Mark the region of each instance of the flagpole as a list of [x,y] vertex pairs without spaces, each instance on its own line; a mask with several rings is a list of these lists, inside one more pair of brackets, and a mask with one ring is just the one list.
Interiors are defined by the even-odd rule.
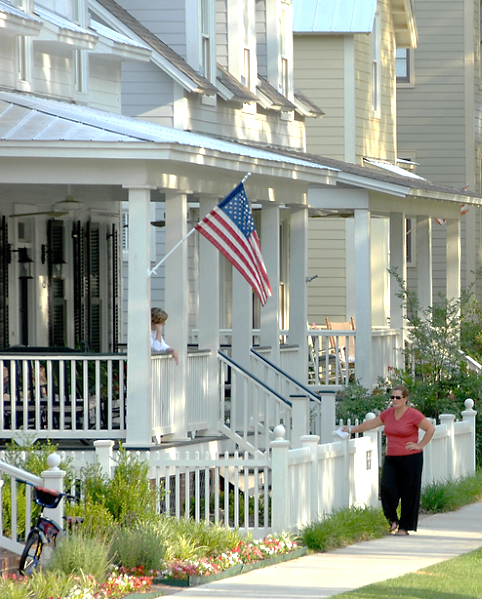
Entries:
[[148,271],[148,276],[152,276],[153,273],[157,274],[156,270],[160,266],[161,266],[168,257],[196,230],[194,227],[165,255],[153,269],[149,270]]
[[[148,271],[148,276],[152,276],[152,274],[157,274],[157,270],[172,253],[196,230],[197,229],[193,228],[164,256],[154,268]],[[248,172],[244,177],[241,182],[242,185],[250,175],[251,177],[251,172]]]

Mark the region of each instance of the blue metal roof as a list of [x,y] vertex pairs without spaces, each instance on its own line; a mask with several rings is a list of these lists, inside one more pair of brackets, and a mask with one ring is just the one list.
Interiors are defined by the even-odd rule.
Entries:
[[293,10],[293,33],[372,33],[377,0],[292,0]]

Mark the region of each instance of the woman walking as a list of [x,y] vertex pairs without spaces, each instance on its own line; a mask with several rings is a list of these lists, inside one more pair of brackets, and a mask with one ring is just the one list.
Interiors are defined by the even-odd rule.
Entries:
[[[384,425],[384,431],[387,441],[386,453],[382,469],[381,488],[381,496],[382,506],[385,516],[389,522],[391,533],[401,536],[407,536],[409,530],[417,531],[417,527],[419,510],[423,461],[423,449],[431,440],[435,431],[435,427],[422,413],[408,405],[408,391],[403,385],[397,385],[391,392],[391,398],[392,406],[373,419],[352,427],[344,427],[345,432],[356,433],[363,432]],[[419,429],[426,431],[419,442]],[[398,519],[397,509],[400,502],[400,519]]]

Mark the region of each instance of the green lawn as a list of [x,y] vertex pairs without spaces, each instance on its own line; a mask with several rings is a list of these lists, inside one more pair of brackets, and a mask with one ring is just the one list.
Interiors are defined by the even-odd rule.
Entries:
[[338,595],[336,599],[474,599],[482,598],[482,548],[416,572],[375,584],[366,586],[356,590]]

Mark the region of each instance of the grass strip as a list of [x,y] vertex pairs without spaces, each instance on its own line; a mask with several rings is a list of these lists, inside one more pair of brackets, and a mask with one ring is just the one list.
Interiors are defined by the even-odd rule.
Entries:
[[482,598],[482,579],[480,575],[482,564],[482,547],[469,553],[439,563],[421,570],[382,582],[365,586],[355,590],[337,595],[337,599],[474,599]]

